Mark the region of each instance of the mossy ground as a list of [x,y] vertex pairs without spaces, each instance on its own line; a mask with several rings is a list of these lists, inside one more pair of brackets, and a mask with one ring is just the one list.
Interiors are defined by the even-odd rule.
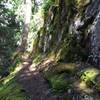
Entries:
[[0,100],[28,100],[28,98],[26,96],[25,92],[24,92],[22,87],[20,87],[22,86],[18,84],[15,77],[17,72],[20,70],[21,66],[19,65],[22,65],[17,63],[16,66],[16,68],[12,70],[9,71],[11,71],[9,75],[8,76],[1,79],[0,82]]
[[77,67],[73,64],[64,64],[66,65],[62,64],[59,64],[55,66],[50,70],[44,72],[44,77],[50,84],[54,91],[59,92],[66,91],[71,88],[72,88],[72,84],[73,80],[71,80],[69,76],[73,76],[72,75],[71,71],[75,68],[73,67]]
[[[58,67],[56,64],[56,66],[51,69],[53,70],[48,70],[44,72],[44,78],[47,79],[52,88],[56,91],[55,92],[63,91],[67,91],[68,89],[72,89],[76,88],[75,83],[78,83],[76,84],[79,91],[80,91],[80,90],[84,92],[89,93],[92,91],[93,93],[96,89],[96,91],[100,91],[100,83],[95,80],[98,74],[99,76],[100,74],[100,70],[96,68],[91,67],[78,70],[78,69],[76,71],[76,68],[79,68],[75,66],[78,66],[75,64],[58,64]],[[72,68],[69,67],[73,66],[72,67]]]
[[25,94],[22,90],[23,90],[21,86],[17,83],[16,82],[13,78],[12,80],[11,80],[5,84],[0,85],[0,100],[27,100],[27,98]]
[[86,84],[88,86],[92,88],[94,87],[97,91],[100,91],[100,85],[99,80],[96,80],[97,76],[100,77],[100,70],[96,68],[91,68],[93,67],[89,68],[88,68],[84,70],[82,70],[80,78],[80,80],[84,81]]

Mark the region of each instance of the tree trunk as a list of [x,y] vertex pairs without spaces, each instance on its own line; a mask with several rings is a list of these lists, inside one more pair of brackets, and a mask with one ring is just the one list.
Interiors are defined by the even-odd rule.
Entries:
[[25,51],[27,47],[27,42],[28,34],[30,30],[30,26],[29,28],[31,19],[32,11],[32,1],[30,0],[25,0],[25,4],[24,13],[24,22],[22,36],[22,40],[21,47],[21,51]]

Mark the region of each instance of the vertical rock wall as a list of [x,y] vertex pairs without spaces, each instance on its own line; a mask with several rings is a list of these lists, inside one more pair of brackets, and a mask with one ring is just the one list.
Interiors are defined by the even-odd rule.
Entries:
[[[44,21],[45,22],[44,27],[41,28],[45,30],[44,31],[40,32],[39,36],[40,38],[38,42],[39,45],[38,48],[41,52],[42,53],[46,53],[54,51],[55,54],[58,55],[60,60],[71,61],[77,61],[84,60],[94,64],[99,64],[100,60],[100,27],[100,0],[84,0],[84,3],[83,0],[60,0],[58,5],[55,4],[50,7],[48,13],[45,17],[46,17]],[[51,12],[51,16],[50,14]]]

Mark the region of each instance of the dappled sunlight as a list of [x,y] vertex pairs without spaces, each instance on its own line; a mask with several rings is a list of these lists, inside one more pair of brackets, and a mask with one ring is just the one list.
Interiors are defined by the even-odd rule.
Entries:
[[82,89],[86,89],[87,87],[86,83],[83,81],[79,83],[79,88]]
[[54,59],[53,58],[49,58],[42,63],[44,66],[52,62],[54,62]]
[[29,68],[30,73],[31,72],[36,70],[36,64],[33,63]]
[[20,55],[23,60],[29,59],[28,58],[30,54],[31,53],[27,51],[25,52]]
[[30,63],[28,62],[23,62],[23,65],[28,65]]
[[97,75],[100,74],[100,70],[99,70],[95,68],[91,68],[93,67],[85,69],[84,69],[81,76],[81,79],[85,81],[85,82],[90,81],[91,81],[96,78]]
[[77,70],[75,69],[79,68],[79,65],[75,63],[58,63],[57,66],[56,64],[54,68],[53,66],[53,70],[57,72],[59,72],[66,71],[64,72],[68,71],[72,71],[70,72]]
[[28,99],[25,94],[26,93],[22,91],[23,89],[21,85],[17,83],[19,82],[16,81],[16,77],[15,79],[17,73],[21,70],[23,66],[21,65],[23,64],[19,63],[17,64],[16,65],[14,71],[11,72],[8,76],[3,78],[1,83],[3,84],[1,85],[0,86],[0,100],[9,100],[7,99],[12,100],[27,100]]
[[[36,75],[40,72],[37,71],[36,64],[35,63],[31,64],[32,63],[28,62],[28,59],[22,63],[21,66],[21,67],[16,74],[18,76],[20,76],[18,77],[20,78],[16,80],[18,80],[21,79],[19,80],[24,80],[23,81],[28,79],[32,79],[31,78],[35,76],[33,75]],[[22,73],[21,75],[19,74]]]
[[100,27],[99,29],[100,23],[100,10],[99,12],[100,4],[100,0],[0,0],[0,59],[0,100],[99,100],[100,98],[100,39]]
[[3,79],[3,81],[4,79],[3,84],[9,83],[8,82],[13,79],[18,72],[22,69],[22,64],[18,64],[17,66],[16,64],[16,67],[14,71],[9,74],[11,75],[9,75]]
[[97,82],[95,80],[98,74],[99,75],[100,74],[100,70],[92,67],[90,68],[86,68],[81,71],[81,74],[79,80],[76,80],[78,81],[74,83],[74,87],[75,86],[77,90],[90,94],[94,93],[95,91],[96,86]]
[[4,79],[2,80],[4,80],[3,83],[4,85],[14,78],[15,75],[11,75],[9,76]]
[[14,72],[11,73],[14,74],[20,71],[22,68],[23,67],[21,63],[15,68]]
[[54,51],[53,51],[47,55],[47,59],[51,59],[57,61],[56,55]]
[[89,93],[90,94],[94,92],[93,89],[89,88],[87,84],[85,83],[87,82],[81,81],[78,83],[77,84],[77,90],[87,93]]

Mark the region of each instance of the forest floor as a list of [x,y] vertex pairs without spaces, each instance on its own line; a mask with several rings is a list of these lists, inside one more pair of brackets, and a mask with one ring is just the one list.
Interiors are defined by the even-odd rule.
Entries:
[[[24,90],[27,96],[28,94],[29,100],[89,100],[91,99],[92,100],[90,97],[90,99],[85,99],[81,96],[85,94],[80,95],[82,94],[81,93],[76,91],[74,91],[71,93],[69,95],[67,91],[62,93],[54,93],[51,88],[47,81],[44,79],[42,71],[43,70],[45,66],[49,66],[53,64],[54,62],[52,60],[48,60],[41,63],[43,64],[41,64],[36,67],[33,63],[32,65],[31,59],[25,59],[27,60],[23,60],[22,67],[22,69],[17,73],[16,78],[17,82],[22,85],[23,89],[23,92]],[[100,100],[98,96],[97,96],[93,98],[95,98],[96,99],[92,99],[95,100]],[[69,98],[71,99],[62,99],[63,96],[64,98],[64,96]]]
[[21,84],[24,90],[29,97],[29,100],[59,100],[56,94],[55,96],[51,91],[49,86],[47,82],[43,77],[42,73],[35,67],[33,66],[35,65],[30,64],[32,63],[28,61],[24,61],[22,65],[23,65],[21,70],[19,72],[16,77],[17,81]]

